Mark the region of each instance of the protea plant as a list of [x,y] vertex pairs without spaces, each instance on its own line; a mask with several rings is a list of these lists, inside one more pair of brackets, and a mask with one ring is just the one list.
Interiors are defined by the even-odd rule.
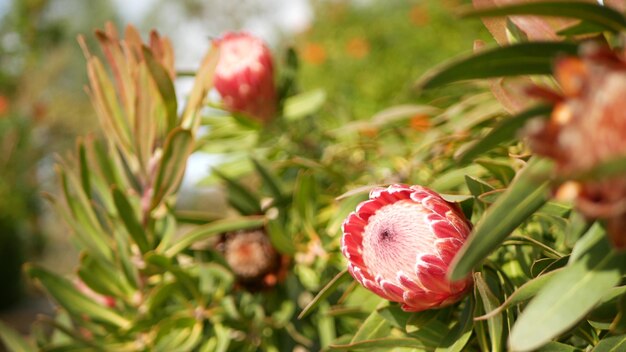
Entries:
[[377,188],[371,191],[370,199],[359,204],[356,211],[350,214],[343,224],[342,251],[349,262],[348,269],[352,276],[365,287],[383,298],[400,303],[404,311],[419,311],[446,306],[459,300],[471,286],[471,277],[453,283],[446,278],[449,264],[464,242],[471,230],[471,226],[457,206],[446,201],[436,192],[421,186],[393,185],[387,188]]

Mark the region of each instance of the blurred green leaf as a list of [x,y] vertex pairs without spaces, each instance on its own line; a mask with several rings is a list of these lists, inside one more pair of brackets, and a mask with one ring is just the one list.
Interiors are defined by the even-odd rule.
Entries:
[[90,175],[89,166],[87,161],[86,150],[85,146],[82,140],[79,139],[77,143],[78,145],[79,166],[81,183],[84,192],[87,198],[91,199],[92,195],[91,194]]
[[281,253],[291,255],[295,254],[296,250],[295,244],[293,239],[285,228],[283,222],[278,219],[272,219],[267,221],[267,231],[271,242],[274,247]]
[[601,340],[592,350],[592,352],[617,352],[626,350],[626,335],[619,335],[617,336],[613,336],[607,337]]
[[565,28],[558,31],[557,34],[563,36],[571,36],[591,34],[598,33],[605,31],[606,29],[604,26],[585,21],[581,21],[573,25]]
[[167,257],[172,257],[184,250],[194,243],[222,233],[246,229],[258,228],[263,226],[265,222],[265,218],[261,216],[252,216],[248,217],[242,217],[220,220],[198,227],[182,236],[170,247],[166,249],[162,248],[157,248],[156,253],[163,251]]
[[[384,317],[377,312],[375,309],[363,322],[352,338],[351,343],[352,344],[369,340],[376,339],[383,337],[388,335],[391,329],[390,325]],[[382,302],[381,305],[385,305],[389,303],[386,302]]]
[[452,280],[460,280],[473,270],[474,266],[481,262],[488,254],[499,246],[510,234],[516,228],[547,201],[549,182],[546,177],[552,166],[544,160],[538,159],[531,159],[527,166],[521,171],[517,178],[509,187],[486,212],[452,263],[449,275]]
[[298,316],[298,319],[302,319],[310,314],[314,310],[318,307],[320,303],[325,301],[341,284],[349,280],[351,277],[346,268],[344,270],[337,274],[325,287],[320,290],[313,300],[311,300]]
[[34,266],[29,266],[26,270],[30,277],[40,280],[43,285],[46,289],[62,306],[73,314],[78,316],[85,315],[97,320],[112,324],[122,329],[127,329],[131,327],[131,322],[114,311],[103,306],[88,298],[77,290],[72,283],[42,268]]
[[261,176],[264,185],[268,187],[275,201],[274,202],[279,204],[283,202],[284,195],[280,184],[280,180],[274,175],[270,171],[267,167],[257,160],[252,157],[252,162],[257,172]]
[[14,352],[35,352],[36,350],[33,346],[16,331],[11,328],[0,321],[0,339],[4,345],[9,351]]
[[[487,284],[484,280],[481,273],[478,272],[474,274],[474,281],[476,289],[479,293],[484,310],[488,314],[497,309],[500,303]],[[491,351],[499,351],[503,350],[502,346],[505,338],[505,334],[503,330],[503,317],[500,315],[490,315],[487,322],[491,346]]]
[[487,17],[517,15],[536,15],[553,16],[557,13],[559,17],[565,17],[578,19],[601,26],[607,30],[617,32],[626,29],[626,17],[616,10],[608,6],[602,6],[595,4],[578,1],[547,1],[545,2],[514,4],[505,6],[482,9],[475,10],[465,14],[466,17]]
[[536,352],[579,352],[582,351],[578,348],[559,342],[553,341],[551,341],[547,343],[547,344],[536,350]]
[[607,292],[619,283],[623,274],[626,255],[617,253],[611,246],[607,239],[596,242],[576,261],[561,270],[539,291],[537,295],[528,305],[519,317],[512,330],[509,343],[511,348],[520,351],[532,350],[543,345],[557,335],[573,326],[599,302]]
[[84,253],[81,259],[81,264],[78,270],[78,275],[83,282],[95,292],[105,295],[119,297],[130,297],[135,292],[119,273],[119,268],[111,263],[103,263],[100,261],[85,254]]
[[461,312],[458,320],[453,327],[442,340],[439,347],[434,352],[459,352],[463,351],[469,340],[472,334],[473,328],[473,324],[474,308],[475,302],[472,295],[466,302]]
[[474,162],[483,167],[491,173],[491,175],[499,181],[504,185],[508,185],[515,176],[515,172],[508,162],[490,159],[478,159]]
[[214,168],[213,173],[225,182],[228,190],[227,196],[230,205],[238,211],[242,215],[257,215],[262,213],[260,202],[256,194],[248,189],[235,179],[229,177]]
[[398,338],[391,337],[387,338],[384,338],[365,340],[343,345],[330,345],[328,349],[336,351],[370,351],[376,348],[384,348],[388,350],[394,348],[403,347],[419,349],[425,349],[427,348],[423,343],[416,339],[406,338]]
[[293,200],[295,208],[305,225],[312,226],[317,208],[317,199],[319,195],[317,188],[317,184],[315,179],[315,175],[311,172],[306,171],[302,171],[298,173],[294,189]]
[[178,189],[179,184],[182,179],[185,170],[187,159],[193,149],[194,140],[191,131],[180,128],[176,128],[169,133],[166,139],[158,169],[156,180],[153,186],[154,192],[151,205],[153,209],[166,197],[174,191]]
[[151,249],[144,229],[140,223],[135,211],[124,193],[115,186],[112,190],[113,199],[117,209],[118,214],[125,226],[132,239],[137,245],[142,253],[145,253]]
[[174,85],[167,71],[154,57],[150,48],[142,45],[142,52],[147,64],[147,66],[154,81],[165,106],[167,119],[166,127],[166,131],[170,131],[174,129],[177,123],[177,100]]
[[484,153],[502,144],[515,138],[518,130],[523,127],[526,122],[532,118],[538,116],[548,115],[552,108],[544,105],[540,105],[524,111],[514,116],[506,117],[491,130],[486,136],[481,138],[462,150],[463,151],[455,156],[461,165],[467,163]]
[[423,89],[427,89],[458,81],[473,79],[536,74],[551,74],[555,58],[564,55],[575,55],[579,49],[576,44],[564,42],[527,42],[481,51],[476,54],[443,66],[432,71],[419,81],[418,85]]
[[316,112],[320,109],[326,100],[326,94],[324,90],[320,89],[310,91],[286,98],[284,104],[283,115],[286,120],[291,121],[299,120],[300,119]]
[[535,296],[559,271],[558,268],[557,270],[551,271],[541,275],[526,282],[512,293],[501,305],[482,316],[475,317],[474,320],[484,320],[502,312],[509,307],[515,305],[525,302]]
[[215,67],[219,58],[219,51],[216,47],[212,47],[203,59],[197,72],[193,87],[191,91],[181,118],[180,126],[195,131],[200,121],[198,114],[198,112],[208,92],[213,85],[213,80]]

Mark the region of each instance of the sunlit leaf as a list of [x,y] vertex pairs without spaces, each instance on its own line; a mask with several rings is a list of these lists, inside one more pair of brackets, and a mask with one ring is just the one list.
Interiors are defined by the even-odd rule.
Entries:
[[318,293],[313,300],[311,300],[298,316],[298,319],[302,319],[310,314],[314,310],[318,307],[320,303],[326,300],[340,285],[349,280],[350,276],[346,268],[339,273],[321,290]]
[[511,332],[509,344],[512,349],[520,351],[529,351],[541,346],[574,325],[598,303],[608,291],[619,283],[623,274],[624,264],[626,258],[624,254],[618,254],[611,246],[607,239],[603,239],[597,242],[576,261],[561,270],[543,287],[518,318]]
[[458,81],[474,79],[521,75],[530,75],[551,74],[553,67],[554,59],[562,55],[576,55],[578,48],[576,44],[564,42],[527,42],[482,51],[476,54],[436,69],[418,82],[423,89],[427,89]]
[[122,329],[126,329],[131,326],[131,322],[113,311],[88,298],[77,290],[72,283],[65,279],[42,268],[34,266],[29,266],[26,271],[32,277],[38,279],[52,296],[66,309],[77,316],[86,315],[96,320],[115,325]]
[[542,116],[547,114],[551,111],[551,107],[541,105],[522,112],[514,116],[508,117],[498,124],[484,137],[473,143],[459,154],[457,156],[459,163],[463,164],[468,162],[480,155],[504,143],[513,139],[520,128],[530,119],[537,116]]
[[595,4],[578,1],[555,1],[547,2],[541,2],[523,3],[485,9],[481,9],[470,12],[464,15],[470,17],[487,17],[517,15],[534,15],[555,16],[573,18],[582,20],[603,27],[604,29],[616,32],[626,29],[626,17],[619,12],[607,6],[600,6]]
[[592,352],[617,352],[626,350],[626,335],[619,335],[617,336],[613,336],[607,337],[601,340],[592,350]]
[[383,338],[367,340],[363,340],[361,341],[343,345],[330,345],[329,349],[333,351],[369,351],[376,348],[384,348],[388,349],[404,347],[410,348],[421,349],[427,348],[422,342],[416,339],[406,338],[398,338],[390,337],[388,338]]
[[0,340],[9,351],[16,352],[34,352],[37,350],[16,331],[11,328],[0,321]]
[[460,251],[456,256],[451,266],[450,277],[454,280],[460,280],[473,270],[474,266],[481,262],[488,254],[499,246],[510,234],[516,228],[547,201],[549,185],[547,178],[547,173],[551,168],[551,164],[539,159],[530,161],[507,190],[485,213]]
[[194,141],[192,133],[188,130],[178,128],[169,133],[163,149],[163,153],[158,168],[156,180],[154,184],[154,194],[152,200],[152,208],[156,207],[163,199],[177,189],[184,173],[187,159],[193,148]]
[[325,91],[321,89],[317,89],[287,98],[284,102],[283,115],[286,120],[293,121],[300,119],[316,112],[321,108],[326,99],[326,95]]

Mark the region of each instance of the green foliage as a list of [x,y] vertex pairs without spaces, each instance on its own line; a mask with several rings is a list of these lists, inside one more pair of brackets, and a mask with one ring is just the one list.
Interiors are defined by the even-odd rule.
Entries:
[[[320,5],[319,12],[327,15],[320,26],[298,40],[299,54],[289,49],[280,77],[280,112],[267,124],[224,111],[218,103],[205,109],[218,53],[212,49],[202,62],[184,108],[177,108],[170,43],[153,32],[148,46],[130,26],[123,42],[111,24],[96,36],[108,60],[93,56],[81,40],[87,60],[91,99],[99,115],[105,140],[79,140],[76,156],[58,161],[59,195],[49,200],[71,229],[81,256],[76,278],[69,280],[39,266],[28,265],[28,274],[42,285],[59,305],[59,314],[41,322],[52,326],[52,334],[36,334],[28,343],[0,324],[0,337],[13,349],[29,351],[32,345],[44,350],[247,351],[335,350],[400,351],[543,351],[618,350],[624,344],[625,318],[624,254],[614,249],[606,236],[610,225],[584,217],[571,203],[552,199],[550,190],[572,179],[577,182],[624,175],[624,159],[618,158],[577,173],[556,176],[558,165],[531,153],[521,136],[531,121],[545,122],[553,107],[532,102],[517,109],[502,106],[482,85],[457,85],[451,90],[430,91],[418,98],[409,90],[427,66],[450,56],[447,46],[466,40],[452,36],[446,42],[431,34],[447,26],[446,34],[456,30],[442,4],[393,4],[390,11],[378,5],[360,9],[343,2]],[[382,299],[352,280],[341,252],[341,224],[374,187],[395,183],[422,184],[442,193],[446,200],[457,203],[474,225],[471,235],[449,267],[450,279],[474,278],[474,289],[458,302],[423,312],[404,312],[399,304]],[[522,26],[511,20],[503,22],[514,44],[482,51],[436,69],[420,80],[423,89],[464,80],[526,75],[549,86],[556,58],[577,53],[582,39],[571,33],[601,29],[606,43],[618,43],[624,17],[617,11],[583,3],[552,2],[516,5],[473,12],[471,16],[544,15],[562,8],[561,15],[585,22],[570,24],[569,38],[551,42],[527,42]],[[175,209],[182,177],[191,153],[219,153],[223,158],[202,185],[219,185],[229,210],[216,216],[208,204],[192,222]],[[485,34],[470,23],[466,35],[473,38]],[[434,56],[422,59],[417,38]],[[428,97],[448,96],[426,104]],[[362,29],[362,19],[372,25]]]

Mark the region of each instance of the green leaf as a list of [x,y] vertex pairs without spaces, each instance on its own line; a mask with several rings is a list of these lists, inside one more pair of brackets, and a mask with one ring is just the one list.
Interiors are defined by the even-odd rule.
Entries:
[[[390,325],[384,317],[377,312],[375,309],[365,320],[361,325],[358,330],[354,335],[351,341],[351,344],[364,341],[381,338],[388,335],[391,329]],[[383,305],[389,304],[386,302],[380,302],[379,308]]]
[[293,197],[294,206],[298,214],[305,224],[310,225],[314,223],[315,214],[317,207],[317,203],[316,201],[319,195],[317,189],[317,184],[315,178],[315,176],[312,172],[304,171],[299,172],[296,180],[295,189]]
[[[265,222],[265,218],[260,216],[252,216],[248,217],[241,217],[221,220],[198,227],[182,236],[170,247],[164,251],[167,257],[171,257],[186,249],[194,243],[222,233],[246,229],[258,228],[263,226]],[[157,248],[156,252],[159,253],[164,250],[162,248]]]
[[281,253],[291,255],[295,254],[296,250],[293,239],[286,230],[284,226],[283,222],[278,219],[272,219],[267,221],[267,226],[266,228],[271,242],[274,247]]
[[517,351],[526,351],[538,348],[574,325],[602,300],[606,293],[619,283],[623,274],[622,269],[626,255],[617,253],[605,237],[601,241],[597,241],[581,258],[559,271],[528,305],[519,317],[511,332],[509,343],[510,347]]
[[602,339],[593,349],[592,352],[618,352],[626,350],[626,335],[620,335],[616,336],[613,336]]
[[169,195],[174,191],[178,189],[179,184],[182,179],[186,166],[187,159],[193,149],[194,139],[191,131],[180,128],[177,128],[168,134],[163,150],[163,154],[158,168],[156,180],[154,184],[154,194],[152,200],[152,209],[156,208],[165,197]]
[[79,167],[80,173],[81,184],[83,189],[83,191],[88,198],[91,199],[91,192],[90,177],[89,166],[87,161],[86,150],[85,146],[82,140],[78,140]]
[[285,99],[284,104],[283,115],[286,120],[291,121],[299,120],[300,119],[316,112],[322,107],[326,99],[326,94],[324,90],[320,89],[316,89],[311,91],[299,94]]
[[110,309],[103,306],[90,299],[78,291],[71,282],[52,273],[42,268],[34,266],[29,266],[26,270],[31,277],[38,279],[59,304],[73,314],[78,316],[87,315],[93,319],[112,324],[122,329],[127,329],[131,327],[131,322]]
[[458,321],[442,340],[439,347],[434,352],[459,352],[463,351],[472,334],[473,328],[473,319],[475,302],[472,296],[467,300],[459,317]]
[[473,143],[456,156],[460,164],[464,164],[469,162],[478,156],[502,144],[515,138],[518,130],[524,126],[527,121],[536,116],[543,116],[549,113],[552,109],[550,106],[540,105],[524,111],[514,116],[508,117],[497,125],[484,137]]
[[482,316],[475,317],[475,320],[484,320],[500,313],[509,307],[515,305],[525,302],[535,296],[559,271],[558,269],[553,271],[548,272],[530,280],[525,283],[517,289],[499,306],[486,314]]
[[37,350],[27,342],[19,333],[3,323],[4,322],[0,321],[0,338],[5,347],[10,351],[15,352],[34,352]]
[[165,106],[167,119],[166,131],[170,131],[175,128],[177,121],[177,100],[174,85],[167,71],[154,57],[151,51],[148,47],[142,45],[142,51],[150,73],[156,84],[159,93]]
[[366,340],[343,345],[330,345],[328,349],[336,351],[370,351],[376,348],[381,348],[390,349],[399,347],[403,347],[419,349],[425,349],[426,347],[422,342],[416,339],[406,338],[400,338],[391,337],[385,338]]
[[505,192],[486,212],[452,263],[449,275],[452,280],[459,280],[465,277],[473,270],[474,266],[481,262],[488,254],[499,246],[509,235],[516,228],[545,203],[548,195],[549,184],[547,180],[547,174],[552,165],[541,159],[532,159]]
[[578,23],[566,28],[559,30],[556,34],[563,36],[572,36],[590,34],[599,33],[605,31],[605,27],[585,21],[582,21]]
[[536,350],[536,352],[580,352],[581,350],[575,347],[562,343],[554,341],[551,341],[547,343],[547,344]]
[[465,177],[465,181],[469,191],[475,198],[479,198],[483,194],[494,190],[494,187],[483,181],[477,178],[467,175]]
[[228,189],[228,200],[230,205],[234,208],[242,215],[257,215],[262,213],[262,210],[260,206],[260,201],[256,195],[236,180],[227,176],[214,168],[213,173],[221,179],[225,181]]
[[424,89],[428,89],[463,80],[509,76],[537,74],[550,74],[552,70],[554,59],[564,54],[575,55],[579,49],[576,44],[564,42],[527,42],[486,50],[436,69],[420,80],[417,84]]
[[119,216],[133,240],[137,245],[142,253],[145,253],[151,249],[145,232],[137,217],[134,209],[127,198],[125,194],[116,187],[115,186],[112,190],[113,199]]
[[495,160],[491,159],[476,159],[475,162],[486,169],[499,181],[504,185],[508,185],[515,176],[515,171],[513,170],[508,162]]
[[[483,305],[484,311],[488,314],[493,311],[496,310],[499,305],[499,301],[492,292],[483,278],[481,273],[477,271],[474,276],[475,287],[479,294]],[[493,315],[489,317],[487,322],[491,346],[491,351],[502,351],[502,343],[504,339],[503,324],[503,317],[499,315]]]
[[319,292],[315,297],[302,311],[298,316],[298,319],[302,319],[310,314],[314,310],[318,307],[320,303],[324,301],[342,284],[347,281],[351,277],[346,269],[345,269],[339,273],[323,288]]
[[264,185],[266,185],[272,194],[275,200],[275,203],[281,204],[284,197],[280,183],[277,177],[272,174],[267,168],[256,159],[252,158],[252,162],[257,172],[261,177],[263,181]]
[[464,15],[467,17],[490,17],[516,15],[534,15],[555,16],[557,13],[559,17],[563,17],[579,19],[602,27],[613,32],[617,32],[626,29],[626,18],[619,12],[608,6],[601,6],[594,4],[577,1],[554,1],[550,2],[544,2],[516,4],[506,6],[475,10]]

